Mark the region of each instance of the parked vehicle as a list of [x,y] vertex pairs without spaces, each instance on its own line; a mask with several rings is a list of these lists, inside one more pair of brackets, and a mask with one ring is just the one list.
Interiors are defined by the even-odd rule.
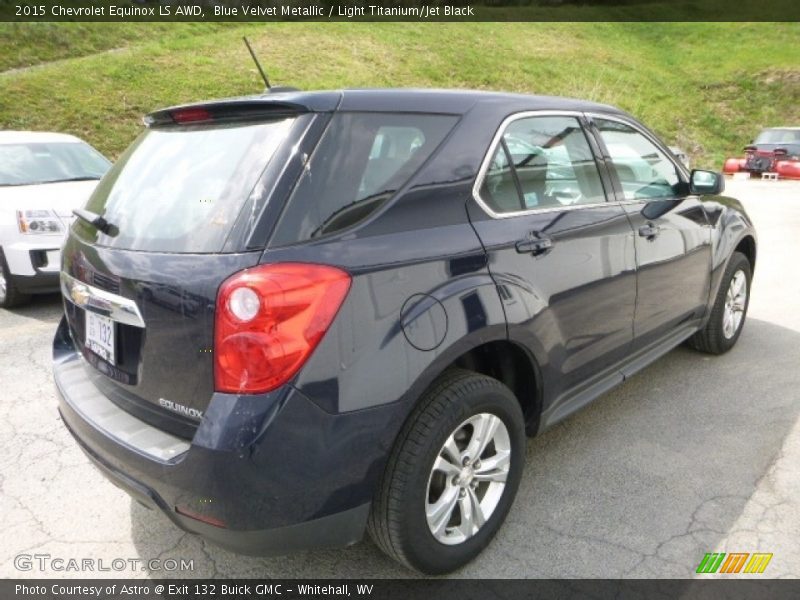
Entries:
[[543,432],[686,340],[703,351],[721,355],[737,342],[746,315],[757,246],[753,226],[737,200],[721,196],[724,183],[720,173],[686,170],[656,136],[629,115],[609,106],[560,98],[459,91],[367,90],[335,92],[279,93],[158,110],[146,117],[147,129],[112,168],[72,227],[62,255],[65,313],[54,339],[54,370],[63,421],[102,472],[139,501],[166,514],[177,526],[239,553],[262,554],[356,543],[367,530],[387,555],[426,573],[446,573],[470,561],[490,542],[505,518],[521,480],[527,435]]
[[800,179],[800,127],[765,128],[752,143],[744,148],[745,158],[730,158],[725,161],[724,172],[730,174],[745,172],[759,176],[763,173],[775,173],[779,178],[792,179]]
[[25,303],[30,294],[59,291],[60,253],[59,249],[73,216],[71,211],[84,203],[110,164],[98,151],[74,136],[56,133],[0,131],[0,307],[8,308]]

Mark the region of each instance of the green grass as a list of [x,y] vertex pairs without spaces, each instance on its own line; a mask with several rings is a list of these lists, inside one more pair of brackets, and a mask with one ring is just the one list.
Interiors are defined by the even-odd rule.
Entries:
[[245,33],[253,43],[273,81],[309,89],[397,86],[475,88],[573,96],[614,104],[635,114],[672,144],[685,148],[698,164],[719,167],[724,156],[738,153],[762,126],[800,123],[800,25],[792,23],[466,23],[453,24],[377,23],[166,24],[66,24],[0,25],[0,113],[0,128],[60,130],[78,134],[115,158],[141,129],[141,116],[152,109],[171,104],[258,92],[263,86],[240,38]]
[[[39,23],[7,23],[0,23],[0,72],[12,69],[29,67],[61,59],[79,57],[119,48],[139,42],[154,40],[167,36],[171,38],[186,36],[209,31],[209,25],[196,23],[82,23],[66,24],[45,22]],[[210,27],[225,27],[221,24],[215,24]]]

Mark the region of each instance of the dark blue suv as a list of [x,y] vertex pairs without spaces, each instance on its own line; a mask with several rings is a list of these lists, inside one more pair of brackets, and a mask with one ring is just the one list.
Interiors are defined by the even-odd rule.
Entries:
[[105,176],[71,228],[63,253],[61,280],[65,312],[54,341],[54,370],[63,421],[101,472],[141,502],[164,512],[177,526],[237,552],[261,554],[356,543],[368,530],[379,547],[409,567],[431,574],[454,570],[479,554],[500,527],[513,501],[522,472],[526,439],[560,421],[682,342],[719,355],[734,346],[744,322],[757,249],[753,227],[737,200],[721,196],[722,178],[711,171],[688,171],[648,129],[614,107],[561,98],[459,91],[367,90],[303,93],[287,92],[170,108],[146,116],[147,128]]

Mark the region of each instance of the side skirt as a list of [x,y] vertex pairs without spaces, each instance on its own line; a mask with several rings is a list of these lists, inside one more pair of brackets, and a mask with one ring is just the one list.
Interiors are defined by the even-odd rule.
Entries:
[[600,396],[621,384],[636,373],[649,365],[682,343],[698,330],[698,323],[694,323],[685,325],[668,336],[635,353],[591,379],[560,395],[542,414],[539,433],[551,427],[592,402]]

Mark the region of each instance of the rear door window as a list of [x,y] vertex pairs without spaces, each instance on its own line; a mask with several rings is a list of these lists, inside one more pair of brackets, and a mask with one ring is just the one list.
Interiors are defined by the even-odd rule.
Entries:
[[449,115],[374,113],[336,113],[292,194],[273,237],[272,245],[284,245],[317,238],[344,230],[362,221],[381,206],[406,184],[440,144],[456,123],[457,117]]
[[267,122],[182,126],[147,130],[125,153],[101,182],[87,204],[88,210],[100,214],[119,230],[116,236],[109,236],[82,225],[81,234],[95,237],[97,244],[116,248],[146,251],[201,253],[219,252],[240,212],[253,191],[260,176],[277,150],[289,135],[294,119],[286,118]]
[[482,197],[489,202],[495,212],[513,212],[523,210],[527,207],[521,197],[520,187],[516,175],[513,171],[509,157],[509,149],[503,140],[495,153],[489,166],[481,191]]
[[513,121],[506,128],[492,158],[480,189],[480,197],[493,212],[499,214],[538,209],[556,208],[573,205],[601,203],[607,201],[598,169],[584,131],[576,118],[563,116],[523,117]]

